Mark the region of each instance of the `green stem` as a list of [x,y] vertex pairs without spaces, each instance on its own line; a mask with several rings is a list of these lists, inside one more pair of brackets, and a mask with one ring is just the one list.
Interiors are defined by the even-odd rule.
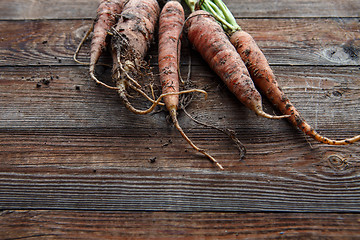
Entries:
[[207,11],[211,11],[216,15],[220,15],[217,17],[221,17],[219,18],[225,19],[225,17],[223,13],[217,6],[217,5],[210,1],[204,1],[204,4],[200,7],[204,10]]
[[221,9],[221,10],[225,16],[226,20],[235,28],[240,28],[240,27],[237,23],[232,13],[231,12],[222,0],[212,0],[217,6],[217,7]]
[[229,31],[234,27],[226,21],[225,17],[221,11],[214,3],[206,1],[203,2],[205,3],[201,6],[202,10],[206,11],[212,14],[217,21],[221,24],[225,31]]
[[195,10],[195,5],[197,1],[191,0],[184,0],[186,4],[187,4],[191,11],[192,12],[196,11]]
[[[221,24],[223,28],[227,33],[231,35],[232,33],[236,31],[241,30],[240,26],[237,23],[234,17],[230,11],[222,0],[203,0],[203,1],[200,7],[203,10],[208,12],[213,15],[216,20]],[[189,7],[192,12],[195,11],[195,6],[198,1],[199,0],[185,0],[186,3]]]

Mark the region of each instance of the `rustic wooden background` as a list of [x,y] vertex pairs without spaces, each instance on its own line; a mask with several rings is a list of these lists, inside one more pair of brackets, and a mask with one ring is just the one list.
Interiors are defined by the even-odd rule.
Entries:
[[[331,238],[354,239],[360,235],[360,144],[336,147],[317,143],[292,127],[286,120],[270,120],[257,117],[238,102],[196,53],[192,53],[192,79],[199,87],[208,89],[209,98],[205,101],[197,97],[187,109],[195,117],[208,123],[233,129],[247,149],[246,158],[239,162],[235,145],[221,132],[195,124],[180,112],[179,119],[184,129],[198,146],[208,149],[226,169],[221,172],[205,158],[193,150],[166,119],[167,113],[161,112],[145,116],[136,116],[125,109],[114,91],[98,86],[89,79],[87,68],[72,61],[72,55],[84,33],[91,24],[98,2],[94,0],[50,0],[46,1],[0,0],[0,235],[0,239],[67,239],[172,238],[220,239],[227,238],[285,238],[304,239]],[[226,0],[242,28],[253,35],[269,60],[284,90],[306,119],[321,133],[332,138],[342,138],[360,134],[360,0],[268,0]],[[156,73],[156,47],[154,43],[148,55]],[[110,70],[99,66],[98,71],[104,79],[110,78]],[[88,41],[79,57],[85,60],[88,56]],[[181,60],[184,73],[189,62],[187,56]],[[264,99],[266,112],[274,112],[272,106]],[[183,51],[185,56],[189,50],[185,47]]]

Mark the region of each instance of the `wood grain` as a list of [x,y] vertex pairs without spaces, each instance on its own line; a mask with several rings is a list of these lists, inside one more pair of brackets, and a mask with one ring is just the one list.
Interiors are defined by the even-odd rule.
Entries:
[[[191,139],[200,147],[205,148],[222,163],[226,171],[220,171],[205,158],[193,150],[166,119],[167,113],[163,111],[146,116],[136,116],[125,109],[114,91],[98,86],[89,79],[87,67],[75,63],[71,58],[80,40],[92,22],[98,1],[75,0],[45,1],[0,0],[0,210],[0,239],[7,239],[141,239],[146,238],[167,239],[171,238],[192,239],[272,239],[276,238],[297,239],[355,239],[359,236],[360,222],[360,151],[359,144],[337,147],[316,143],[291,126],[286,120],[274,121],[257,117],[238,102],[196,53],[192,53],[192,80],[196,86],[207,90],[209,97],[205,102],[199,94],[187,109],[196,119],[221,127],[232,128],[247,150],[245,159],[238,161],[238,151],[228,137],[213,129],[197,125],[180,112],[179,121]],[[242,28],[252,34],[267,57],[283,89],[308,122],[327,137],[336,138],[350,137],[360,133],[360,78],[360,43],[359,0],[314,0],[306,1],[294,0],[248,1],[228,0],[228,4]],[[154,81],[157,82],[157,47],[154,41],[147,58],[154,71]],[[96,72],[98,77],[111,85],[111,69],[98,65]],[[183,43],[181,66],[182,74],[186,76],[190,47]],[[83,60],[88,59],[90,44],[87,40],[79,56]],[[278,113],[264,98],[265,110],[270,113]],[[149,105],[134,97],[133,102],[141,108]],[[108,63],[110,58],[105,55],[100,61]]]
[[359,214],[322,214],[314,213],[310,214],[294,213],[248,213],[184,212],[176,212],[172,213],[166,212],[130,212],[88,211],[3,211],[1,215],[0,224],[1,230],[0,235],[1,239],[20,239],[24,238],[51,239],[129,239],[242,239],[355,239],[359,232]]
[[[358,30],[360,27],[359,18],[346,18],[342,19],[246,19],[238,20],[243,29],[252,34],[272,65],[323,65],[332,66],[336,65],[349,66],[356,66],[360,64],[359,54],[360,50],[360,34]],[[0,66],[24,66],[59,65],[76,65],[72,58],[73,53],[81,39],[90,26],[92,20],[42,20],[38,21],[0,21],[0,53],[2,57],[0,61]],[[84,60],[88,59],[90,42],[87,42],[81,52],[79,58]],[[149,53],[152,58],[151,63],[157,65],[157,47],[154,43]],[[183,52],[182,63],[186,65],[189,51],[184,48]],[[204,62],[199,63],[199,57],[195,54],[193,65],[204,65]]]
[[[276,17],[285,18],[310,17],[359,17],[360,2],[356,0],[313,0],[309,1],[295,0],[271,0],[267,1],[257,0],[245,0],[241,1],[235,0],[224,0],[236,17],[247,18],[272,18]],[[30,2],[26,0],[15,0],[11,1],[0,1],[0,7],[1,11],[0,20],[11,19],[23,20],[26,19],[86,19],[95,18],[95,10],[98,5],[99,0],[80,0],[72,1],[68,0],[52,1],[34,1]]]
[[[1,115],[0,124],[1,162],[0,209],[65,209],[206,211],[284,211],[357,212],[359,208],[359,148],[357,144],[345,147],[333,147],[306,141],[302,134],[295,130],[285,121],[275,121],[259,118],[243,107],[221,84],[207,67],[194,67],[194,78],[200,87],[206,87],[210,98],[205,102],[198,99],[187,109],[200,120],[234,129],[248,151],[246,158],[239,162],[235,146],[221,133],[196,125],[182,115],[180,120],[190,137],[200,146],[208,149],[224,165],[226,172],[217,171],[207,160],[192,150],[166,120],[166,113],[160,113],[148,116],[136,116],[127,112],[113,91],[97,86],[87,78],[87,67],[70,67],[14,67],[4,68],[1,89],[1,106],[5,113]],[[285,68],[281,66],[274,68],[284,89],[308,120],[322,132],[330,137],[349,136],[360,132],[357,124],[360,114],[356,107],[359,103],[359,81],[356,68],[311,67],[307,68],[302,66]],[[48,85],[36,86],[44,79],[50,80]],[[271,111],[271,106],[267,104],[266,109]],[[149,161],[156,158],[155,164]],[[80,85],[80,91],[75,88]]]
[[49,1],[36,1],[18,0],[13,1],[0,1],[1,19],[19,20],[42,19],[76,19],[91,18],[95,18],[96,13],[96,9],[100,1],[101,0],[79,0],[73,1],[69,0]]
[[327,17],[325,18],[333,17],[337,18],[346,17],[359,17],[360,2],[355,0],[346,1],[342,0],[312,0],[308,1],[296,0],[272,0],[268,1],[256,0],[247,0],[243,1],[231,0],[227,0],[226,3],[229,8],[236,17],[261,18],[291,18],[304,17],[308,18],[311,17]]
[[[1,129],[28,128],[118,128],[144,129],[163,128],[164,124],[163,120],[165,113],[154,114],[150,116],[137,116],[128,112],[118,99],[117,92],[98,86],[88,78],[87,66],[78,66],[50,67],[3,67],[0,79],[1,107],[5,113],[0,116],[0,125]],[[281,86],[306,119],[317,129],[327,132],[332,137],[359,131],[357,123],[360,115],[359,109],[355,106],[359,105],[359,69],[355,67],[335,67],[273,66]],[[224,86],[209,68],[205,66],[194,66],[192,70],[192,79],[197,86],[207,90],[209,94],[209,99],[204,102],[201,95],[197,96],[188,110],[201,120],[209,121],[213,124],[225,124],[243,131],[249,128],[252,133],[257,127],[261,131],[277,133],[280,129],[266,130],[270,124],[279,128],[288,126],[285,120],[279,121],[272,121],[257,117],[242,106]],[[101,72],[101,79],[111,84],[110,78],[111,70],[106,69]],[[265,107],[268,112],[272,112],[273,108],[264,100]],[[185,124],[191,124],[190,120],[180,114]],[[129,122],[133,122],[133,126],[128,126]],[[186,66],[181,69],[186,73]],[[156,74],[155,82],[159,81]]]
[[[48,196],[52,191],[60,194],[47,202],[45,206],[59,209],[84,207],[88,209],[97,208],[101,209],[150,210],[162,209],[167,198],[177,198],[173,191],[180,191],[179,199],[184,199],[180,206],[177,201],[170,201],[165,209],[178,210],[182,209],[211,210],[262,210],[266,209],[315,211],[357,211],[358,202],[357,197],[359,163],[358,146],[332,147],[312,142],[308,144],[302,134],[296,131],[285,121],[275,121],[259,118],[243,107],[221,84],[207,67],[194,67],[195,83],[208,89],[209,98],[206,102],[197,100],[187,109],[199,119],[219,126],[223,125],[234,130],[248,151],[245,161],[239,162],[235,146],[221,133],[196,125],[180,114],[180,120],[184,128],[199,146],[209,149],[227,170],[221,174],[224,181],[221,188],[200,188],[196,195],[200,199],[196,204],[189,194],[194,194],[193,184],[197,185],[195,179],[199,178],[208,181],[220,173],[205,159],[192,151],[170,124],[166,122],[166,113],[160,113],[149,116],[136,116],[127,112],[113,91],[98,87],[88,79],[86,67],[79,67],[79,72],[71,71],[72,67],[37,67],[32,71],[27,68],[4,68],[1,105],[5,113],[1,115],[0,123],[1,127],[0,136],[2,161],[4,208],[37,208],[45,205],[42,196]],[[329,137],[351,136],[360,132],[357,124],[360,114],[355,108],[359,103],[357,68],[335,68],[330,73],[328,67],[312,67],[304,71],[304,67],[274,67],[282,86],[310,123]],[[96,197],[90,197],[82,202],[73,201],[74,196],[67,191],[85,188],[76,180],[80,170],[91,174],[94,169],[98,177],[89,180],[85,174],[85,186],[90,184],[85,192],[79,191],[81,197],[99,189],[109,189]],[[135,199],[148,199],[147,204],[137,203],[135,208],[124,200],[135,196],[126,195],[121,199],[111,203],[100,200],[117,198],[118,193],[112,191],[115,183],[130,182],[125,188],[138,193]],[[202,177],[191,177],[184,183],[172,187],[173,176],[184,177],[183,171],[200,171]],[[142,182],[143,175],[153,175],[153,171],[162,176],[149,185]],[[105,174],[116,178],[108,185],[100,171],[108,169],[116,171]],[[162,197],[158,200],[160,183],[167,183]],[[220,201],[214,205],[213,200],[205,204],[209,190],[211,196]],[[68,188],[61,187],[61,182],[47,183],[63,177]],[[323,197],[330,202],[319,206],[316,199]],[[41,172],[46,173],[47,178],[33,181]],[[58,176],[57,170],[68,169],[64,177]],[[48,85],[37,86],[44,78],[50,81]],[[38,180],[44,188],[44,193],[35,187]],[[299,200],[299,191],[310,198]],[[244,202],[234,204],[234,199],[240,196]],[[27,198],[40,199],[28,205]],[[96,205],[92,207],[92,201],[101,196]],[[148,161],[156,157],[155,165]],[[234,186],[228,184],[233,181],[239,181]],[[271,110],[271,106],[266,104],[267,111]],[[6,203],[5,199],[12,199],[11,203]],[[256,193],[247,193],[252,188]],[[125,178],[118,179],[118,174]],[[80,91],[75,88],[80,85]],[[24,189],[30,190],[24,194]],[[40,193],[35,198],[34,193]]]
[[[174,168],[177,162],[183,159],[174,159],[167,164],[173,165],[167,168],[165,164],[150,166],[144,158],[140,167],[132,166],[122,167],[115,163],[109,164],[98,162],[96,166],[90,162],[87,166],[79,166],[74,152],[74,157],[64,160],[69,163],[57,166],[50,160],[36,166],[18,165],[1,167],[0,205],[1,209],[59,209],[137,211],[245,211],[318,212],[359,213],[359,182],[357,166],[338,171],[332,169],[327,162],[316,163],[308,161],[301,164],[283,160],[277,160],[279,166],[273,166],[255,167],[247,161],[232,163],[238,167],[234,167],[224,172],[202,166],[193,166]],[[135,164],[141,156],[135,151],[127,159]],[[122,162],[121,153],[118,160]],[[284,162],[282,167],[278,162]]]

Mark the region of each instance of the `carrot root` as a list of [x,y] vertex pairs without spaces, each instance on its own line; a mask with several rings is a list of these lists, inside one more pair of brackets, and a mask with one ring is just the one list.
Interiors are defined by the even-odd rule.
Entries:
[[272,115],[267,113],[262,110],[255,110],[255,113],[260,116],[265,118],[272,119],[279,119],[288,118],[292,115],[282,115],[278,116],[276,115]]
[[136,114],[143,115],[147,114],[153,111],[157,105],[164,105],[164,104],[160,102],[163,97],[165,97],[173,95],[177,95],[195,92],[200,92],[206,94],[208,94],[204,91],[199,89],[194,89],[186,90],[178,92],[171,92],[163,94],[160,95],[157,100],[153,101],[153,104],[149,108],[145,110],[141,110],[137,109],[134,107],[132,105],[129,101],[126,95],[126,89],[125,84],[124,84],[119,81],[118,88],[118,92],[122,100],[127,108],[132,112]]
[[306,134],[312,137],[316,140],[322,143],[324,143],[330,145],[346,145],[354,143],[360,140],[360,135],[354,136],[354,137],[341,140],[333,140],[326,137],[324,137],[319,134],[314,130],[313,130]]
[[245,147],[241,142],[235,135],[235,133],[233,130],[225,128],[221,128],[205,123],[198,120],[193,117],[183,108],[182,107],[183,112],[192,120],[197,123],[201,125],[215,129],[225,134],[229,137],[231,138],[231,139],[236,145],[238,149],[240,157],[239,156],[239,160],[242,160],[245,156],[246,152],[246,148]]
[[203,149],[202,149],[198,147],[190,140],[181,127],[177,119],[177,110],[175,106],[169,110],[169,113],[176,128],[182,136],[195,150],[204,155],[219,168],[219,169],[224,170],[223,166],[213,157]]
[[81,61],[77,59],[77,57],[79,53],[81,48],[85,41],[93,30],[94,28],[94,24],[92,24],[89,29],[84,36],[81,41],[78,45],[78,46],[73,56],[74,61],[80,64],[85,65],[90,65],[90,63],[84,62]]
[[315,140],[322,143],[332,145],[346,145],[354,143],[360,140],[360,135],[354,136],[354,137],[341,140],[334,140],[323,136],[318,133],[305,121],[292,103],[279,86],[275,76],[265,56],[250,34],[241,30],[232,34],[230,40],[245,63],[250,73],[255,84],[266,96],[283,114],[290,115],[288,119],[292,125],[298,128],[307,135],[311,137]]
[[[148,96],[140,89],[136,88],[136,87],[131,85],[126,79],[128,78],[124,74],[124,72],[118,69],[115,73],[113,78],[117,79],[117,85],[116,89],[121,99],[128,110],[136,114],[143,115],[147,114],[153,111],[157,105],[164,105],[164,104],[160,102],[164,97],[175,95],[179,95],[183,94],[192,93],[196,92],[204,94],[205,99],[206,99],[208,95],[206,91],[199,89],[192,89],[176,92],[170,92],[162,94],[156,99],[158,100],[153,100]],[[144,96],[145,95],[147,99],[153,103],[148,109],[142,110],[135,108],[130,102],[126,94],[127,92],[127,86],[133,87],[132,88],[136,91],[137,91]]]
[[94,73],[94,71],[90,70],[90,75],[91,79],[93,79],[96,83],[101,85],[105,87],[110,89],[117,90],[120,88],[116,87],[115,87],[108,85],[105,83],[97,79]]

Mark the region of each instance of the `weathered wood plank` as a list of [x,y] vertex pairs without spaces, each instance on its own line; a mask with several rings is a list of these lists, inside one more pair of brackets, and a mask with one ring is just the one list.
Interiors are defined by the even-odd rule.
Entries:
[[[98,86],[89,78],[86,66],[71,67],[3,67],[0,79],[0,104],[3,114],[0,115],[0,129],[47,128],[127,128],[164,129],[164,113],[154,114],[150,116],[137,116],[128,112],[122,105],[115,91]],[[291,67],[275,66],[274,70],[281,86],[306,119],[317,129],[324,131],[332,137],[337,136],[336,131],[348,135],[359,131],[358,124],[360,113],[358,108],[360,97],[358,71],[358,67],[333,68],[327,67]],[[192,80],[200,88],[206,89],[209,94],[208,100],[203,101],[200,94],[187,109],[200,119],[217,124],[225,124],[243,131],[247,129],[258,129],[262,131],[267,128],[269,124],[283,129],[288,125],[285,120],[273,121],[257,117],[238,102],[208,67],[204,66],[198,66],[192,68]],[[101,73],[101,79],[110,83],[110,68]],[[271,112],[273,108],[265,101],[266,111]],[[191,125],[191,121],[181,115],[184,123]],[[182,72],[186,74],[186,67],[184,67]],[[154,81],[158,81],[156,74]],[[274,133],[280,130],[275,128]]]
[[156,212],[125,212],[81,211],[5,211],[0,214],[1,239],[33,238],[40,239],[96,239],[100,237],[104,239],[185,239],[273,239],[282,238],[289,239],[316,239],[320,237],[326,239],[355,239],[360,233],[358,214],[333,214],[269,213],[178,213]]
[[18,20],[41,19],[75,19],[90,18],[94,18],[96,14],[96,9],[100,1],[101,0],[60,0],[56,1],[52,0],[44,1],[38,1],[16,0],[15,1],[9,0],[2,0],[0,3],[0,7],[1,19],[13,20],[18,19]]
[[[226,0],[225,2],[232,11],[235,16],[241,18],[259,18],[284,17],[288,18],[305,17],[359,17],[360,2],[356,0],[313,0],[309,1],[295,0],[271,0],[267,1],[257,0],[246,0],[242,1]],[[57,1],[53,0],[45,1],[34,1],[30,2],[25,0],[2,0],[0,3],[0,19],[14,20],[33,19],[75,19],[94,18],[97,6],[99,1],[95,0],[88,1],[84,0],[78,0],[74,1],[66,0]]]
[[[97,86],[88,78],[87,67],[74,64],[72,57],[73,51],[92,21],[98,1],[69,0],[46,1],[0,0],[0,177],[0,210],[0,238],[76,239],[107,238],[184,238],[266,238],[309,239],[317,237],[351,239],[359,235],[359,215],[360,206],[359,144],[343,147],[326,146],[316,143],[291,127],[286,121],[272,121],[256,117],[236,100],[206,66],[197,54],[193,55],[193,81],[201,88],[206,88],[209,93],[207,102],[197,97],[188,108],[193,115],[206,122],[233,129],[247,148],[246,158],[240,162],[235,147],[227,137],[216,131],[195,124],[180,113],[179,118],[183,127],[196,144],[209,150],[225,167],[225,171],[219,171],[200,154],[194,152],[165,119],[167,114],[163,112],[147,116],[138,116],[128,113],[113,91]],[[280,84],[306,119],[323,134],[332,138],[349,137],[360,132],[359,59],[360,44],[359,1],[323,0],[303,1],[299,0],[241,1],[227,1],[243,29],[253,35],[273,66]],[[109,82],[110,70],[99,66],[97,74]],[[157,47],[155,43],[150,52],[152,65],[156,68]],[[88,41],[79,57],[86,60],[89,50]],[[184,74],[188,60],[185,48],[182,61]],[[273,108],[265,101],[266,112],[272,112]],[[32,211],[11,211],[16,209],[24,209]]]
[[246,0],[244,1],[232,0],[225,1],[235,16],[240,18],[245,17],[262,18],[283,17],[287,18],[306,17],[359,17],[360,2],[356,0],[345,1],[343,0],[312,0],[308,1],[296,0],[272,0],[268,1],[258,0]]
[[[214,169],[185,168],[169,169],[160,166],[157,168],[153,167],[121,168],[115,166],[101,168],[68,166],[56,167],[47,167],[45,161],[42,166],[31,167],[27,166],[2,166],[0,174],[1,183],[0,188],[0,208],[11,210],[17,209],[100,210],[151,211],[241,211],[322,212],[344,212],[359,213],[360,197],[359,189],[360,183],[356,166],[337,174],[326,165],[320,166],[316,171],[308,172],[311,168],[299,167],[306,170],[300,173],[295,162],[280,160],[283,164],[292,165],[289,172],[285,173],[277,166],[270,171],[270,166],[263,167],[267,173],[254,172],[252,167],[245,162],[236,164],[241,165],[241,171],[218,171]],[[136,161],[137,156],[129,156],[128,159]],[[308,166],[315,163],[301,163]]]
[[[195,100],[188,109],[201,120],[234,129],[240,139],[247,146],[248,153],[244,161],[239,162],[237,152],[230,140],[214,130],[197,126],[180,114],[180,120],[188,134],[198,145],[207,149],[222,163],[226,171],[220,172],[203,157],[193,151],[165,120],[165,112],[149,116],[136,116],[127,112],[112,91],[95,86],[87,77],[86,67],[79,67],[77,74],[72,67],[18,68],[4,68],[1,85],[1,98],[0,143],[0,209],[32,209],[36,208],[61,209],[209,211],[335,211],[355,212],[360,209],[359,186],[359,144],[343,147],[333,147],[315,143],[310,140],[311,147],[301,133],[297,132],[285,121],[274,121],[258,118],[243,107],[237,101],[220,83],[206,67],[196,67],[193,78],[200,87],[208,86],[209,98],[206,102]],[[329,137],[350,136],[359,133],[359,90],[358,67],[337,68],[319,67],[274,67],[282,86],[309,122]],[[36,89],[36,83],[45,78],[51,79],[49,75],[54,77],[49,84]],[[80,91],[76,90],[75,85],[81,86]],[[156,158],[155,164],[148,161]],[[267,112],[272,108],[267,104]]]
[[[165,122],[165,112],[149,116],[136,116],[127,112],[121,104],[114,92],[97,86],[88,79],[86,67],[80,66],[75,71],[73,67],[36,67],[32,68],[14,67],[4,68],[1,80],[1,106],[4,111],[0,119],[1,165],[1,207],[6,209],[43,208],[66,209],[72,208],[140,210],[228,210],[248,211],[257,210],[300,211],[358,211],[360,205],[358,176],[359,148],[357,144],[345,147],[332,147],[312,142],[311,148],[303,136],[284,121],[272,121],[256,117],[242,106],[223,86],[207,67],[193,67],[193,80],[201,87],[207,86],[209,97],[207,101],[194,101],[188,110],[201,120],[234,129],[249,151],[244,162],[237,161],[237,152],[229,140],[218,132],[197,126],[180,114],[180,120],[189,135],[200,146],[208,149],[225,167],[226,171],[220,173],[204,158],[192,150],[172,127]],[[329,137],[350,136],[359,133],[359,83],[357,67],[334,68],[324,67],[280,67],[273,67],[284,89],[309,122]],[[48,78],[49,84],[37,88],[37,83],[41,82]],[[156,162],[152,164],[148,161],[156,157]],[[267,112],[272,108],[267,104]]]
[[[239,20],[239,24],[247,31],[252,34],[272,65],[360,65],[359,53],[360,49],[360,23],[358,18],[344,19],[245,19]],[[0,66],[68,65],[77,65],[71,58],[78,44],[90,25],[91,20],[45,20],[43,21],[0,21],[0,55]],[[79,58],[85,60],[89,55],[89,41],[82,50]],[[153,56],[152,63],[156,64],[157,48],[155,43],[149,54]],[[184,47],[183,63],[187,62],[188,51]],[[199,65],[199,56],[195,55],[193,63]]]

